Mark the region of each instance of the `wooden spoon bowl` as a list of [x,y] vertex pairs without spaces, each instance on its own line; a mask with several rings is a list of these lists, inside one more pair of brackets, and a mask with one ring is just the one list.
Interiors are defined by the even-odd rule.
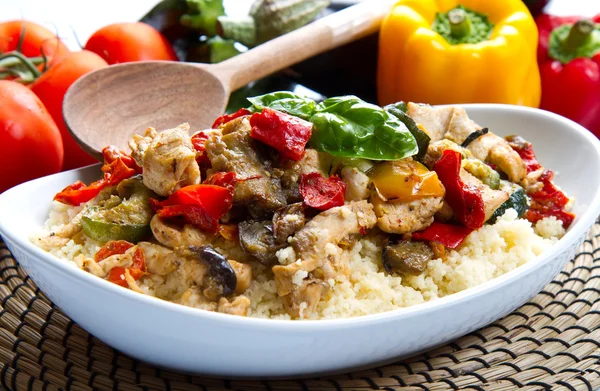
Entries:
[[63,114],[68,127],[73,136],[82,148],[102,161],[101,149],[108,145],[115,145],[125,150],[132,134],[142,134],[146,128],[153,127],[160,130],[171,128],[188,121],[194,131],[210,128],[213,120],[223,114],[229,98],[229,92],[221,81],[211,73],[200,67],[190,64],[162,62],[155,61],[131,63],[115,65],[90,74],[78,80],[66,95],[63,108]]
[[148,126],[161,130],[173,127],[185,122],[190,123],[192,132],[209,128],[215,119],[223,114],[231,92],[249,83],[313,56],[375,32],[396,0],[368,0],[326,17],[219,64],[199,64],[155,61],[120,64],[98,70],[82,77],[72,85],[65,96],[63,104],[63,115],[67,126],[77,142],[89,153],[102,161],[101,149],[110,144],[123,149],[127,149],[127,142],[133,134],[141,134]]

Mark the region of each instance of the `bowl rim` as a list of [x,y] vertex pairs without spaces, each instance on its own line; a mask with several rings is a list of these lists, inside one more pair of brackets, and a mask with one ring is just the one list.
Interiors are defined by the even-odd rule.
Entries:
[[[101,289],[106,289],[124,299],[135,301],[166,311],[174,311],[183,316],[195,317],[199,320],[222,321],[248,329],[257,328],[268,331],[273,329],[291,331],[320,331],[331,328],[349,328],[367,324],[400,320],[435,312],[440,309],[459,305],[465,301],[476,299],[514,281],[521,276],[541,267],[553,258],[557,253],[561,253],[583,236],[594,223],[600,213],[600,186],[597,187],[591,203],[586,210],[578,216],[578,220],[554,246],[532,260],[503,275],[456,293],[430,301],[379,313],[346,318],[313,320],[294,320],[259,318],[235,316],[189,307],[125,289],[73,266],[61,259],[41,249],[29,240],[30,232],[26,238],[16,234],[0,218],[0,234],[35,257],[40,261],[48,263],[58,271],[73,278],[78,278]],[[522,106],[498,104],[456,104],[447,106],[455,106],[467,109],[491,109],[527,113],[561,122],[572,132],[577,133],[591,144],[600,162],[600,141],[590,132],[580,125],[562,116],[546,111]],[[41,180],[54,178],[86,169],[93,166],[89,166],[51,175],[30,181],[12,188],[0,195],[0,204],[13,193],[17,193]]]

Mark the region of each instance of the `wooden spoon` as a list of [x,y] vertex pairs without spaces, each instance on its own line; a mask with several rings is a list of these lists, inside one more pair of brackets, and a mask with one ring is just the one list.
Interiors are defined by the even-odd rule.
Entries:
[[193,132],[210,127],[214,120],[224,113],[231,91],[313,56],[376,32],[385,14],[389,11],[395,0],[368,0],[314,22],[297,30],[275,39],[219,64],[203,64],[159,61],[127,63],[112,66],[87,74],[72,85],[65,96],[63,106],[63,114],[67,127],[78,143],[89,153],[102,161],[101,149],[110,144],[126,149],[128,140],[135,133],[141,134],[149,126],[160,130],[174,127],[185,122],[190,123]]

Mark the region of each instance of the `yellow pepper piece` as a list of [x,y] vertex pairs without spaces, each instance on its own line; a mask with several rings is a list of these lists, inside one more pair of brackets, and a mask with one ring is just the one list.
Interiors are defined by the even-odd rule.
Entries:
[[430,171],[422,164],[416,161],[408,160],[400,160],[379,163],[371,170],[369,175],[375,187],[379,194],[385,201],[390,200],[396,200],[402,202],[408,202],[425,197],[444,196],[445,190],[434,171]]
[[[521,0],[399,0],[383,23],[380,32],[378,73],[378,99],[382,106],[402,100],[434,104],[475,103],[495,103],[516,104],[534,107],[540,106],[541,84],[536,55],[538,35],[534,20]],[[452,45],[432,28],[437,13],[447,13],[460,5],[475,12],[487,15],[488,19],[494,26],[488,39],[473,44],[469,43]]]

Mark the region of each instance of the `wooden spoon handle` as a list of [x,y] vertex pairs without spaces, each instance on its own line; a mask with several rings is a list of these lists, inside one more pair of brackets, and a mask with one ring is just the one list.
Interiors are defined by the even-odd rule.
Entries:
[[232,91],[261,78],[311,57],[371,34],[377,31],[384,17],[397,0],[366,0],[356,5],[330,15],[292,32],[267,42],[242,54],[211,67],[213,72],[217,74],[226,84],[229,80],[230,91]]

